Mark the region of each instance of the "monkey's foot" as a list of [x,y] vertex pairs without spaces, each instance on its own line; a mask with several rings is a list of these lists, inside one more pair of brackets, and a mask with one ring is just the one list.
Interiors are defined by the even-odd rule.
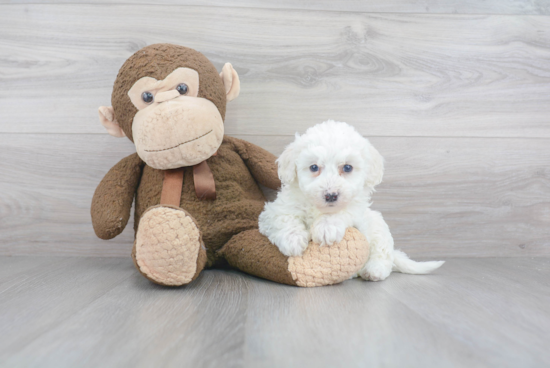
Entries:
[[288,262],[290,273],[298,286],[307,287],[313,287],[340,283],[356,275],[363,265],[367,262],[369,254],[369,249],[368,244],[364,236],[355,228],[348,228],[342,241],[329,246],[321,246],[317,243],[311,242],[301,256],[289,257]]
[[152,207],[145,212],[140,220],[132,254],[136,267],[148,279],[158,284],[170,286],[178,286],[188,284],[197,277],[204,267],[206,260],[206,250],[203,244],[200,231],[194,219],[183,209],[176,207],[162,205]]
[[356,228],[348,228],[342,241],[329,246],[320,246],[312,241],[301,256],[289,257],[282,254],[277,247],[270,242],[268,238],[261,234],[258,229],[245,231],[234,236],[219,252],[228,262],[232,266],[250,274],[277,282],[292,285],[304,287],[312,287],[336,284],[356,276],[363,265],[367,262],[369,254],[369,246],[364,236]]

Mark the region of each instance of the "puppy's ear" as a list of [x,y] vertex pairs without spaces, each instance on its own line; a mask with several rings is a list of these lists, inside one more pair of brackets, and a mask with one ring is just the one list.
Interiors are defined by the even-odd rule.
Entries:
[[373,190],[375,186],[381,183],[382,181],[384,170],[384,159],[376,149],[369,143],[368,143],[363,152],[364,157],[368,163],[368,172],[367,177],[365,182],[365,186]]
[[284,184],[289,184],[295,180],[297,175],[296,172],[296,162],[298,151],[299,136],[300,135],[296,134],[296,138],[294,142],[287,146],[283,152],[276,161],[278,164],[278,175],[283,185]]

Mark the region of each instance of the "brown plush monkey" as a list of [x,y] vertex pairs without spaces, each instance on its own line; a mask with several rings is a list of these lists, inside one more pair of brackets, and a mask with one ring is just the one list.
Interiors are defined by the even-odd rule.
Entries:
[[248,273],[282,283],[301,286],[316,286],[337,283],[349,278],[365,263],[368,256],[364,239],[358,231],[348,230],[342,243],[326,248],[311,243],[302,257],[286,257],[257,230],[257,219],[264,206],[265,198],[257,183],[276,190],[280,185],[274,156],[251,143],[224,135],[225,103],[238,97],[240,86],[238,75],[228,62],[220,74],[206,57],[193,49],[169,44],[157,44],[143,48],[130,57],[121,68],[115,82],[112,95],[112,107],[99,107],[100,120],[110,134],[117,137],[127,137],[135,144],[137,152],[123,159],[108,172],[95,191],[91,207],[92,223],[97,236],[108,240],[121,233],[129,220],[132,203],[135,197],[135,240],[132,254],[136,267],[145,277],[158,284],[175,286],[187,284],[196,278],[205,267],[214,267],[225,262]]

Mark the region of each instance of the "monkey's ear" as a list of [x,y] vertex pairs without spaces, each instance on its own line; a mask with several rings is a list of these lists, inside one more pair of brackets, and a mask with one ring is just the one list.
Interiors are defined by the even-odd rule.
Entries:
[[230,63],[226,63],[222,69],[220,76],[222,79],[225,88],[226,96],[228,102],[233,100],[238,97],[240,90],[240,83],[239,76]]
[[115,137],[124,137],[126,136],[124,132],[117,121],[114,115],[114,110],[112,106],[107,107],[102,105],[98,110],[101,124],[104,126],[109,134]]

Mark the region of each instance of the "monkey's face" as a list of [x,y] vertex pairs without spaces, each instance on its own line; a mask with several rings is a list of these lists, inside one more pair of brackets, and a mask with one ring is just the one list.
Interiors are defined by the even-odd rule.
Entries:
[[149,166],[162,170],[196,165],[212,156],[222,143],[224,132],[224,120],[227,102],[234,99],[239,95],[240,83],[238,75],[230,63],[226,63],[219,74],[213,64],[202,54],[190,48],[168,44],[154,44],[146,47],[133,54],[120,69],[113,88],[112,99],[113,107],[103,106],[99,108],[100,121],[110,134],[117,137],[127,137],[135,143],[138,155]]
[[150,166],[157,169],[169,169],[195,165],[205,160],[214,154],[222,143],[224,132],[223,118],[215,104],[209,100],[198,96],[200,79],[197,71],[189,68],[182,67],[176,69],[163,80],[157,80],[151,77],[144,77],[138,80],[128,92],[128,96],[138,111],[134,117],[132,127],[132,134],[138,155]]

